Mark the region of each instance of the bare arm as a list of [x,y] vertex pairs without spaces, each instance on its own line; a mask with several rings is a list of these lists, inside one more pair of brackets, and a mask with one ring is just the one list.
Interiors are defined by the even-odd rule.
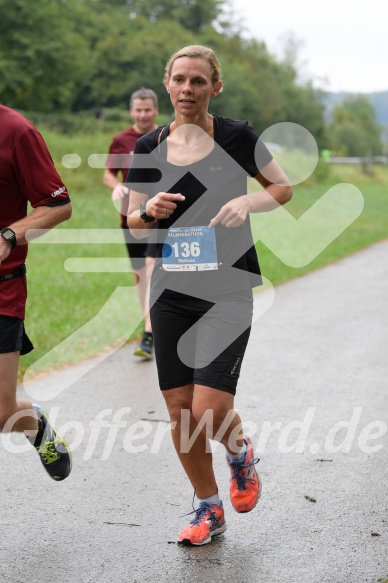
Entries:
[[210,222],[209,226],[212,227],[219,223],[227,227],[236,227],[242,224],[249,213],[267,212],[271,211],[288,202],[292,196],[292,189],[287,176],[276,161],[272,160],[254,178],[264,187],[261,191],[241,196],[231,200],[222,207],[219,212]]
[[[41,206],[34,208],[30,214],[22,219],[9,225],[8,226],[16,233],[17,245],[25,245],[30,240],[39,236],[44,233],[27,233],[33,229],[38,229],[49,230],[62,222],[66,221],[71,217],[72,211],[71,203],[52,207],[48,206]],[[11,253],[11,245],[0,236],[0,264]]]
[[33,209],[31,213],[19,221],[18,221],[9,226],[15,231],[17,239],[18,245],[24,245],[33,238],[37,238],[40,234],[36,234],[33,236],[27,232],[32,229],[44,229],[49,230],[70,218],[72,213],[72,208],[71,203],[67,203],[67,204],[55,206],[40,206]]
[[116,185],[120,183],[120,182],[115,174],[110,171],[109,169],[105,169],[103,176],[103,182],[106,186],[112,190],[114,189]]

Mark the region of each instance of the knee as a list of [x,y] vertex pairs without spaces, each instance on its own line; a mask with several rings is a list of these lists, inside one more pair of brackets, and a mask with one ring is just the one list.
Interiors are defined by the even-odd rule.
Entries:
[[176,395],[170,395],[168,396],[164,395],[171,422],[174,422],[180,424],[182,420],[182,412],[187,411],[191,412],[191,399],[182,396]]
[[229,425],[235,412],[228,407],[220,405],[214,406],[200,405],[196,404],[193,408],[193,415],[197,423],[203,423],[207,425],[209,435],[215,435],[217,432],[223,424]]
[[215,412],[212,407],[196,403],[194,403],[192,412],[194,417],[197,423],[206,421],[208,424],[209,422],[213,423]]

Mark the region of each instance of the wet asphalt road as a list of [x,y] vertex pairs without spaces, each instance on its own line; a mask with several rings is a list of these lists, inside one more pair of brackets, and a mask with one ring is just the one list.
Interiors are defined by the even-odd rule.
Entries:
[[256,296],[255,310],[262,314],[255,323],[243,367],[236,405],[252,436],[264,485],[262,499],[251,514],[235,514],[228,499],[228,472],[220,446],[214,453],[216,474],[226,510],[227,531],[211,544],[196,549],[176,545],[176,535],[191,517],[179,518],[191,510],[192,492],[171,445],[164,402],[158,390],[154,362],[136,362],[129,344],[105,358],[89,361],[86,375],[84,364],[54,373],[24,387],[28,394],[37,383],[46,389],[64,382],[69,374],[78,380],[45,406],[74,445],[72,476],[62,483],[53,482],[42,470],[35,452],[26,449],[24,436],[15,436],[0,447],[1,501],[0,581],[6,583],[37,583],[44,580],[59,583],[227,582],[252,583],[372,583],[388,575],[388,434],[387,430],[388,338],[387,284],[388,280],[388,242],[383,242],[322,270],[276,288],[274,299],[271,289]]

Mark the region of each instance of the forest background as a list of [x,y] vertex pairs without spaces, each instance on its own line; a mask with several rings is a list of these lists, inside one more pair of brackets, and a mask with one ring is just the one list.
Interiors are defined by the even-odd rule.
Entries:
[[132,91],[145,85],[155,90],[159,96],[161,113],[171,112],[169,99],[161,84],[165,64],[171,54],[184,45],[203,44],[211,46],[217,53],[223,66],[225,90],[213,104],[213,112],[228,117],[248,120],[259,134],[273,124],[288,120],[301,125],[312,133],[320,149],[327,148],[339,155],[351,156],[380,155],[382,148],[381,137],[382,129],[377,123],[374,108],[365,96],[355,95],[346,98],[331,111],[330,120],[325,117],[325,92],[314,89],[312,79],[300,82],[297,69],[298,43],[291,35],[283,39],[283,58],[279,60],[269,53],[265,44],[244,34],[244,24],[227,0],[105,0],[7,0],[0,0],[0,102],[28,113],[31,120],[38,124],[44,122],[63,132],[96,131],[95,116],[106,121],[120,121]]

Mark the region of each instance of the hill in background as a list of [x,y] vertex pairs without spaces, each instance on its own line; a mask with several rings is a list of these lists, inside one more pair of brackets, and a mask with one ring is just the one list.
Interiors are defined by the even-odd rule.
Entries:
[[[375,109],[378,123],[383,126],[388,127],[388,91],[382,91],[376,92],[362,94],[364,97],[368,98]],[[345,92],[334,92],[332,93],[327,93],[325,98],[326,114],[327,120],[329,120],[333,109],[346,98],[358,95],[357,93]]]

